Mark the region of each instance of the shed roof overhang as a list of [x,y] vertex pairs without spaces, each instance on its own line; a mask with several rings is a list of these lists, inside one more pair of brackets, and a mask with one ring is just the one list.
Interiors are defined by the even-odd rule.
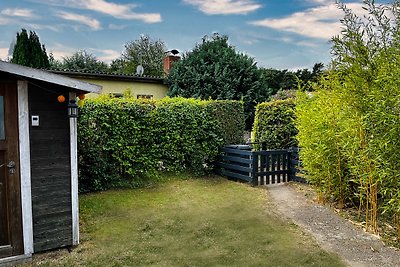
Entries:
[[100,93],[102,88],[101,86],[88,83],[84,82],[71,78],[56,74],[46,71],[32,68],[11,63],[2,61],[0,61],[0,72],[6,73],[28,80],[38,81],[53,84],[59,86],[68,88],[78,92],[87,93]]

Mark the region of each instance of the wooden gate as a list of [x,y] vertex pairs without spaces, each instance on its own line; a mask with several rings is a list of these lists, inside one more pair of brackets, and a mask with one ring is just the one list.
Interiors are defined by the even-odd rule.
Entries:
[[270,150],[252,151],[250,146],[245,145],[231,146],[222,147],[217,164],[217,172],[221,175],[234,179],[237,179],[249,182],[253,185],[264,185],[287,182],[292,180],[296,180],[296,161],[293,157],[297,155],[296,150]]

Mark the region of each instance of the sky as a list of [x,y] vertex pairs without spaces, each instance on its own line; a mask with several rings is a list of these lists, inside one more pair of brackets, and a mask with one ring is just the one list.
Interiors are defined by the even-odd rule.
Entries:
[[[336,7],[335,0],[0,0],[0,59],[4,60],[9,56],[10,48],[16,35],[22,28],[35,31],[48,52],[52,52],[55,58],[60,59],[80,50],[85,50],[108,63],[120,56],[126,43],[139,39],[140,35],[148,35],[152,38],[162,40],[168,49],[176,49],[181,52],[188,52],[206,36],[211,36],[215,33],[228,36],[230,42],[237,50],[254,58],[259,67],[293,70],[307,68],[312,68],[314,64],[320,62],[326,64],[330,62],[331,37],[340,33],[341,26],[340,21],[344,14]],[[357,13],[362,12],[362,0],[345,0],[346,5]]]

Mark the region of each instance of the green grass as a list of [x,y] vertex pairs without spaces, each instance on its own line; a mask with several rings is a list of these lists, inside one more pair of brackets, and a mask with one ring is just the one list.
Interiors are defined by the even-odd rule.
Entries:
[[34,257],[32,266],[344,266],[337,257],[329,254],[319,248],[313,240],[292,223],[280,219],[268,202],[265,189],[253,188],[247,185],[228,181],[217,177],[197,179],[174,179],[152,188],[131,190],[111,191],[80,196],[81,244],[70,253],[65,251],[41,254]]

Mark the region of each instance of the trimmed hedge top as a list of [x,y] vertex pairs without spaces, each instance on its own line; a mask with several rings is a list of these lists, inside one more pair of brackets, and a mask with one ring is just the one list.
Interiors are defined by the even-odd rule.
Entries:
[[297,146],[296,136],[297,132],[294,123],[295,115],[294,111],[295,103],[293,99],[289,98],[284,100],[278,100],[262,103],[256,106],[255,121],[253,126],[252,141],[257,144],[256,147],[262,144],[263,148],[270,149],[282,149]]

